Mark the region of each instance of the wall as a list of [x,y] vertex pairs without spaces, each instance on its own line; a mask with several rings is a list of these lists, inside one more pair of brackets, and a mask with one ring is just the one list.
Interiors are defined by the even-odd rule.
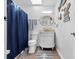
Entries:
[[[57,37],[56,42],[56,46],[58,51],[62,58],[63,59],[76,59],[73,57],[75,57],[74,53],[75,55],[74,50],[75,52],[75,45],[74,47],[75,43],[74,45],[75,40],[73,39],[75,39],[73,35],[69,34],[75,31],[75,17],[74,8],[75,10],[74,5],[74,0],[67,0],[71,2],[70,13],[71,20],[65,23],[63,22],[63,18],[62,20],[58,20],[57,22],[59,25],[59,26],[56,32]],[[56,17],[60,14],[58,12],[56,8],[56,12],[55,16],[57,20],[58,17]],[[58,6],[58,5],[57,4],[57,6]]]
[[43,16],[48,15],[53,16],[53,13],[49,14],[45,14],[41,12],[45,10],[50,10],[50,12],[53,8],[52,7],[48,7],[38,6],[30,6],[32,7],[27,7],[25,10],[28,14],[29,19],[39,19]]

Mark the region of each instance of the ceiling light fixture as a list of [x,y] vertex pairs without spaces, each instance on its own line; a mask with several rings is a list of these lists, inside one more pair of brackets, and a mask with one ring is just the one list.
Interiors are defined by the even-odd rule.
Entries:
[[32,4],[42,4],[42,0],[31,0]]
[[44,11],[41,13],[52,13],[52,11]]

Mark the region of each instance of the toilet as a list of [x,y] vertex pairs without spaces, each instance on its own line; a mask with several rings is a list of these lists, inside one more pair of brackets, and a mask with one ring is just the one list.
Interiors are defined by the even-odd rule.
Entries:
[[29,53],[32,54],[30,53],[35,53],[36,47],[36,40],[29,40],[28,44],[29,46]]

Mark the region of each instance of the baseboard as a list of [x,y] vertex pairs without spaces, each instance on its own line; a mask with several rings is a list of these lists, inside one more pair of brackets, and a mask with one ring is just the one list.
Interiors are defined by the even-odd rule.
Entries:
[[61,59],[65,59],[64,58],[59,50],[59,49],[56,48],[57,51]]

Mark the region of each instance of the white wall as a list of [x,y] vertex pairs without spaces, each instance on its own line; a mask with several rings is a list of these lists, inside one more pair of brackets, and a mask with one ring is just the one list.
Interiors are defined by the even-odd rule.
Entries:
[[[56,43],[57,45],[56,46],[57,46],[57,48],[62,56],[63,58],[62,59],[76,59],[74,57],[75,56],[74,54],[76,53],[73,52],[75,51],[75,44],[74,44],[75,40],[74,39],[75,39],[74,36],[72,35],[70,33],[74,32],[75,31],[75,13],[74,13],[74,0],[70,0],[71,3],[71,7],[70,7],[70,17],[71,17],[71,20],[68,22],[64,23],[63,20],[59,20],[57,21],[59,25],[58,29],[57,28],[56,35],[57,35],[57,40],[56,40]],[[57,17],[58,13],[56,14]],[[57,11],[56,11],[57,12]]]
[[25,12],[27,12],[29,19],[39,19],[44,16],[46,16],[44,15],[48,16],[46,15],[53,16],[53,13],[49,14],[45,14],[41,12],[47,10],[48,10],[52,11],[53,9],[53,7],[49,7],[39,6],[32,6],[30,7],[26,7]]

